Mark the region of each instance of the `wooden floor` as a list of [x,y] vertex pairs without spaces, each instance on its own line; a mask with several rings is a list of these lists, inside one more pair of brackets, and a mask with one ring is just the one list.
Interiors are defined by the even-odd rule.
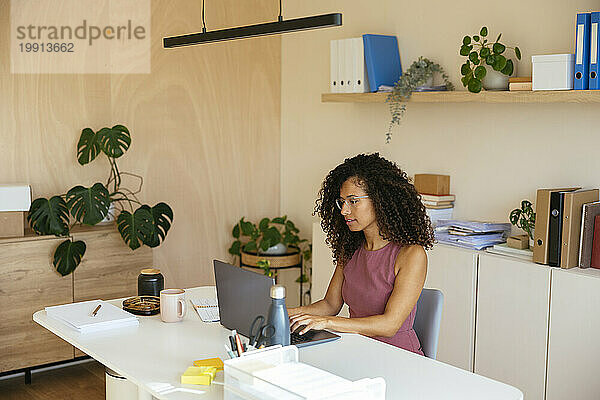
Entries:
[[26,386],[23,376],[4,380],[0,380],[0,400],[73,400],[77,399],[94,400],[105,400],[105,385],[104,366],[92,360],[85,363],[47,371],[32,373],[32,383]]

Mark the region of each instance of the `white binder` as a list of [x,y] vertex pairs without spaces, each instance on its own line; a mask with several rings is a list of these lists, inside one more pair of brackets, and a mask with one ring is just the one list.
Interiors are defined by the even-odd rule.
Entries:
[[331,40],[330,43],[330,93],[340,93],[339,70],[339,40]]
[[362,37],[350,39],[352,43],[353,64],[352,85],[352,92],[361,93],[370,92],[364,55],[364,43]]
[[343,72],[342,78],[344,78],[343,91],[348,93],[353,92],[354,58],[355,60],[354,51],[354,47],[352,39],[342,39],[343,47],[342,70]]

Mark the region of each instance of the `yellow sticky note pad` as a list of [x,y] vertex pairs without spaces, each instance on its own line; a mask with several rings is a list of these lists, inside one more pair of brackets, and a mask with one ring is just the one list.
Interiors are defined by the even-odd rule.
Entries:
[[223,361],[219,358],[212,358],[208,359],[198,360],[194,361],[194,366],[199,367],[205,366],[206,367],[213,367],[217,368],[217,371],[223,370],[224,366]]
[[184,384],[210,385],[215,376],[217,371],[217,367],[209,367],[203,366],[199,367],[193,366],[192,367],[188,367],[184,373],[181,377],[181,383]]

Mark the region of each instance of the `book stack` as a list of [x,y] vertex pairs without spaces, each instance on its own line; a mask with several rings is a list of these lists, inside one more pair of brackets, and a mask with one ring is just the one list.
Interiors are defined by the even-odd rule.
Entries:
[[437,241],[443,243],[474,250],[481,250],[493,246],[497,244],[506,242],[506,238],[510,233],[511,227],[511,223],[492,223],[472,221],[446,220],[440,220],[437,224],[435,235]]
[[82,334],[112,329],[138,325],[139,321],[134,315],[129,313],[114,305],[101,300],[95,300],[48,307],[44,308],[48,316],[68,326]]
[[452,219],[455,197],[453,194],[441,195],[421,194],[422,202],[426,209],[426,212],[434,226],[435,226],[438,220],[448,220]]

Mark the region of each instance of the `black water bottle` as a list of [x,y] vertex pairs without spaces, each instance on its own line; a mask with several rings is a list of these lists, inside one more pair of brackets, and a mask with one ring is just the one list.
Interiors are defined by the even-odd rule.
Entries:
[[273,285],[270,290],[271,304],[268,313],[267,324],[274,326],[274,334],[267,341],[267,346],[281,344],[282,346],[286,346],[290,345],[290,330],[289,319],[285,301],[285,287],[281,285]]

